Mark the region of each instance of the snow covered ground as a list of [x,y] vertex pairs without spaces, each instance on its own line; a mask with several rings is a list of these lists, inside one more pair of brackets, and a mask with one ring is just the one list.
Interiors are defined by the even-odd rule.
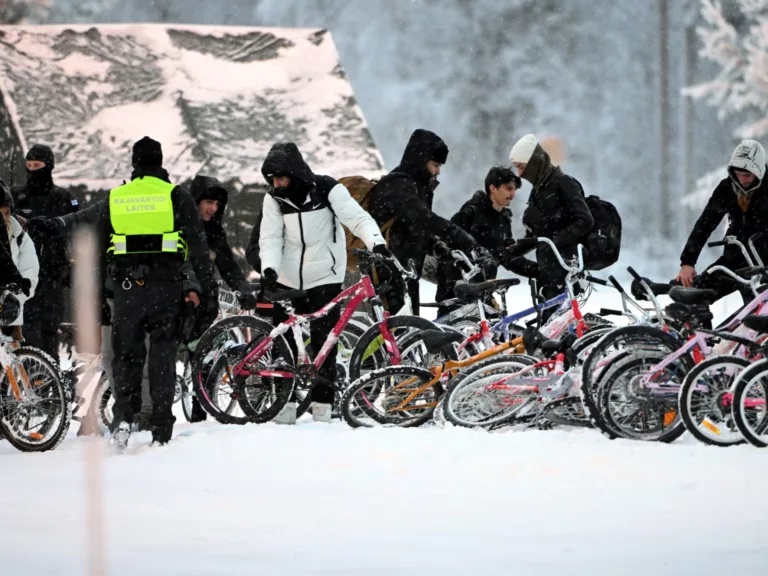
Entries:
[[[322,425],[305,420],[293,428],[274,425],[224,426],[215,423],[177,424],[175,440],[165,448],[151,448],[149,433],[135,434],[127,454],[120,456],[102,450],[105,440],[75,438],[76,423],[60,449],[46,454],[22,454],[0,441],[0,471],[5,481],[0,497],[0,575],[87,574],[86,496],[102,503],[107,575],[363,575],[572,574],[576,575],[721,574],[762,575],[768,573],[768,505],[763,495],[768,469],[766,454],[748,446],[719,449],[700,445],[687,436],[672,445],[607,440],[592,430],[568,430],[491,433],[451,428],[351,430],[341,423]],[[100,461],[101,490],[87,492],[85,455],[95,447],[104,454]],[[616,305],[607,294],[593,296],[590,308]]]

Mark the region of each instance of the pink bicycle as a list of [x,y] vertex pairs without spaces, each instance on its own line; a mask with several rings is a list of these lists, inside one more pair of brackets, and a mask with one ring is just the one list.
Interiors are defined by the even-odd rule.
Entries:
[[[392,286],[385,283],[375,288],[369,276],[373,267],[386,261],[383,257],[358,249],[357,254],[361,273],[361,280],[340,294],[316,313],[297,315],[290,301],[303,297],[303,290],[283,290],[265,294],[265,299],[282,305],[290,318],[276,327],[261,319],[251,318],[251,339],[247,345],[231,349],[221,357],[224,361],[216,362],[206,380],[227,382],[231,390],[231,395],[251,422],[262,423],[273,419],[290,399],[295,389],[305,389],[304,402],[310,402],[312,387],[324,379],[318,373],[360,304],[370,301],[377,322],[359,338],[351,355],[374,364],[399,364],[401,360],[396,338],[412,330],[423,330],[435,327],[429,320],[413,316],[393,316],[385,310],[380,295]],[[348,302],[335,326],[313,360],[307,352],[302,328],[308,328],[311,321],[326,315],[349,297]],[[217,415],[218,405],[209,395],[209,388],[200,376],[194,380],[195,392],[202,406],[216,418],[222,417],[227,420],[226,415]],[[415,278],[416,274],[412,269],[406,270],[396,261],[391,261],[404,280]],[[296,360],[285,336],[290,331],[298,354]],[[336,389],[340,389],[336,382],[327,382]]]

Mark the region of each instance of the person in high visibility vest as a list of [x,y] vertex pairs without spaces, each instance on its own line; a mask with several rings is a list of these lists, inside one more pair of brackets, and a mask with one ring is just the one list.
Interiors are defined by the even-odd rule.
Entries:
[[[151,425],[153,442],[162,445],[170,441],[175,420],[172,410],[174,396],[177,346],[184,301],[210,309],[218,306],[216,285],[202,222],[195,202],[188,192],[170,183],[168,172],[162,168],[163,158],[161,144],[145,136],[133,146],[131,181],[110,191],[109,197],[76,214],[50,220],[31,219],[28,225],[54,235],[75,229],[79,224],[94,224],[108,263],[105,287],[113,296],[112,332],[114,389],[115,403],[113,410],[112,441],[120,451],[127,446],[133,425],[141,408],[141,382],[146,353],[145,334],[149,335],[149,374],[152,405]],[[187,259],[191,262],[195,278],[185,278],[184,264]]]

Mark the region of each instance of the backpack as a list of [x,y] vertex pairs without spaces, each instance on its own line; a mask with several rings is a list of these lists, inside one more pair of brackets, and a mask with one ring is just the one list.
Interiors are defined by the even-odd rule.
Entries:
[[594,219],[594,225],[582,242],[588,253],[585,257],[585,268],[592,270],[601,270],[610,266],[618,261],[620,253],[622,224],[620,215],[614,205],[594,195],[586,197],[586,202]]
[[[370,198],[370,194],[378,182],[377,180],[370,180],[361,176],[349,176],[338,179],[338,182],[346,187],[353,199],[367,212],[369,211]],[[350,230],[343,226],[345,232],[345,236],[347,255],[347,272],[357,272],[358,268],[357,258],[350,252],[354,249],[366,249],[364,242],[353,235]],[[395,220],[396,219],[392,218],[379,227],[386,243],[389,244],[389,232]]]

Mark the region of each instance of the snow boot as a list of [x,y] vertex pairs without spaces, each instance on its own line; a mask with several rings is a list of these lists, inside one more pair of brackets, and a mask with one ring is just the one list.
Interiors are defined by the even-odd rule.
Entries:
[[152,444],[161,446],[165,445],[169,443],[172,437],[173,428],[173,424],[162,426],[152,426],[152,437],[153,439]]
[[111,436],[110,441],[110,445],[112,445],[116,448],[118,452],[122,452],[126,449],[131,433],[131,424],[125,422],[121,422]]
[[193,397],[192,402],[192,408],[190,418],[190,423],[204,422],[207,418],[207,414],[197,399],[198,398]]
[[316,402],[312,404],[311,409],[313,420],[314,422],[331,423],[332,419],[332,405],[330,404]]
[[296,424],[297,416],[297,402],[288,402],[281,410],[278,414],[273,420],[274,423],[285,425],[292,425]]

